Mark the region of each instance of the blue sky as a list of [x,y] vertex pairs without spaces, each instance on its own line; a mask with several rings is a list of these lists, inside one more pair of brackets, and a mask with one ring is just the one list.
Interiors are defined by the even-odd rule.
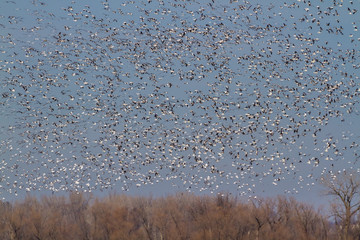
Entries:
[[359,171],[359,63],[358,1],[287,1],[283,2],[257,1],[154,1],[107,1],[103,2],[61,1],[7,1],[0,11],[1,57],[0,153],[1,169],[0,194],[3,199],[15,199],[29,192],[33,194],[61,193],[71,190],[91,191],[101,195],[111,191],[144,194],[162,195],[178,191],[210,194],[225,191],[244,197],[287,194],[303,201],[312,201],[318,205],[322,203],[319,180],[323,174],[351,169]]

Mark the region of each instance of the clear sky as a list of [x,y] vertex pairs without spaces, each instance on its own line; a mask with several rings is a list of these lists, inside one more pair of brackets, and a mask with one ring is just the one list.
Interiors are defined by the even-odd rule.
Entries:
[[0,198],[11,200],[22,197],[28,192],[35,194],[61,193],[71,190],[91,191],[103,195],[111,191],[144,194],[162,195],[179,191],[210,194],[225,191],[245,197],[285,194],[320,205],[324,199],[319,193],[321,175],[351,169],[359,171],[359,93],[359,1],[115,1],[5,1],[0,11],[1,55],[0,118]]

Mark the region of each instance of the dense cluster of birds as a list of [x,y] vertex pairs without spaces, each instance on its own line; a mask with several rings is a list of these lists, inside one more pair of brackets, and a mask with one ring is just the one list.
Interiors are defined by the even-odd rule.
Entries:
[[359,67],[359,3],[355,1],[250,1],[234,0],[226,1],[167,0],[83,2],[79,1],[62,1],[57,3],[30,1],[6,1],[1,13],[0,24],[1,33],[0,140],[0,193],[4,196],[45,189],[53,191],[72,190],[94,191],[109,188],[127,190],[167,182],[181,189],[191,191],[216,191],[227,188],[236,189],[241,194],[252,194],[258,187],[285,184],[284,192],[297,192],[314,184],[321,174],[346,168],[359,169],[359,98],[360,92]]

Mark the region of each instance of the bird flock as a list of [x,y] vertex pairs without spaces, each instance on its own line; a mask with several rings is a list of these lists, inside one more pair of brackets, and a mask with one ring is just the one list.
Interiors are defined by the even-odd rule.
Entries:
[[315,185],[322,174],[351,168],[359,170],[359,99],[360,91],[359,68],[360,35],[358,31],[360,5],[358,1],[251,1],[233,0],[227,1],[167,0],[83,2],[79,1],[62,1],[56,2],[22,0],[5,2],[0,13],[0,70],[0,197],[6,198],[36,191],[92,191],[110,189],[129,191],[168,183],[178,189],[195,192],[214,192],[226,189],[235,190],[241,195],[255,194],[261,188],[281,188],[284,192],[295,193]]

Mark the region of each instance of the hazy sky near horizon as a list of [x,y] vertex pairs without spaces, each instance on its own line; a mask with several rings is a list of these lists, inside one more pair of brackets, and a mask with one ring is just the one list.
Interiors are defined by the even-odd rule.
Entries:
[[110,191],[143,194],[162,195],[179,191],[210,194],[225,191],[241,196],[272,196],[286,193],[303,201],[310,200],[320,206],[319,181],[322,175],[345,170],[360,171],[359,150],[360,123],[359,104],[360,85],[359,80],[359,1],[150,1],[20,1],[5,1],[0,11],[0,81],[0,197],[6,200],[16,199],[28,193],[42,194],[75,190],[91,191],[101,195]]

